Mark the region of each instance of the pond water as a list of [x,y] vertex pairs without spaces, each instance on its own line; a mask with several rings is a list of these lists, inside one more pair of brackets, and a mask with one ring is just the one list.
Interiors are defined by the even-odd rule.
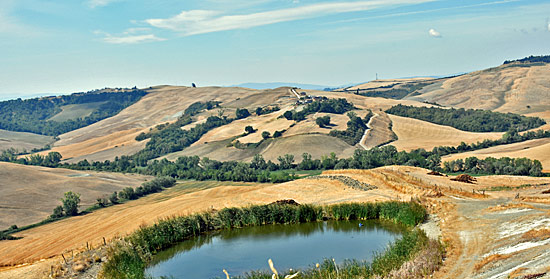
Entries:
[[267,262],[270,257],[279,271],[286,271],[290,268],[297,269],[311,267],[316,263],[320,263],[325,259],[335,259],[337,263],[342,263],[346,259],[370,260],[375,252],[381,252],[397,237],[401,235],[401,228],[395,224],[374,220],[369,221],[335,221],[317,222],[289,225],[271,225],[251,227],[215,232],[185,241],[156,255],[150,267],[146,269],[146,274],[156,277],[165,276],[172,276],[176,278],[191,278],[196,279],[207,278],[226,278],[221,270],[226,269],[231,276],[243,275],[246,271],[257,270],[269,270]]

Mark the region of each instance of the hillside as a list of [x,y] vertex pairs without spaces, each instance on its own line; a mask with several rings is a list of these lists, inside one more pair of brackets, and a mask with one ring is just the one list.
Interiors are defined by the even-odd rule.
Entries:
[[0,162],[0,231],[14,224],[20,227],[41,221],[50,215],[55,207],[61,204],[60,200],[64,192],[73,191],[81,194],[81,210],[93,205],[97,198],[105,196],[128,186],[137,187],[149,177],[145,176],[120,174],[116,173],[83,172],[64,169],[29,166]]
[[446,106],[461,108],[473,108],[491,110],[499,112],[510,112],[545,117],[550,109],[550,80],[546,77],[550,76],[550,64],[522,64],[512,63],[485,70],[470,73],[457,77],[441,80],[420,90],[418,95],[405,98],[412,100],[434,102]]
[[458,146],[462,141],[468,144],[489,139],[495,140],[501,138],[503,133],[478,133],[462,131],[448,126],[439,125],[420,120],[393,115],[388,115],[393,124],[392,129],[399,139],[389,144],[396,146],[398,150],[406,150],[408,151],[419,148],[423,148],[427,150],[431,150],[435,147],[440,146]]

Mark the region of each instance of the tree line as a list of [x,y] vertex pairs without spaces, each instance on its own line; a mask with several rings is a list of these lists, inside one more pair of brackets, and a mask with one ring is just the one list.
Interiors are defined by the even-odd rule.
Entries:
[[[117,114],[122,110],[136,102],[148,93],[141,90],[131,90],[133,91],[119,92],[85,93],[76,93],[71,95],[52,97],[37,98],[24,100],[20,99],[11,100],[0,102],[0,129],[21,132],[28,132],[51,136],[56,136],[94,123]],[[91,103],[92,102],[104,102],[88,116],[81,118],[73,119],[60,122],[48,119],[62,111],[61,107],[66,105]]]
[[446,109],[431,107],[417,107],[398,104],[385,112],[400,116],[413,118],[426,121],[437,124],[450,126],[463,131],[480,132],[505,132],[514,129],[518,131],[523,131],[539,127],[547,123],[544,120],[537,117],[528,117],[521,115],[510,113],[502,113],[485,110],[475,109],[458,109],[452,108]]
[[368,128],[366,124],[368,123],[370,119],[373,115],[372,111],[369,110],[366,116],[362,119],[353,112],[348,112],[347,116],[349,117],[349,121],[347,123],[347,129],[343,131],[333,130],[329,132],[329,135],[339,138],[343,140],[350,145],[358,144],[364,134],[366,129]]

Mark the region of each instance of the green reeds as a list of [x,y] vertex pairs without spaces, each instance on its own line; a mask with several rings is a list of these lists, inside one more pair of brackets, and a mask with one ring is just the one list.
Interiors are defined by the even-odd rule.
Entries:
[[[325,220],[349,220],[386,219],[409,226],[413,226],[424,220],[426,213],[425,209],[419,204],[415,202],[402,202],[392,201],[379,203],[353,203],[324,206],[312,205],[289,205],[283,204],[257,205],[241,208],[225,208],[219,211],[211,213],[203,213],[164,219],[151,226],[142,227],[123,240],[115,244],[109,252],[108,260],[104,265],[101,274],[104,278],[145,278],[144,270],[152,255],[177,243],[209,231],[270,224],[286,224],[310,222]],[[386,254],[392,259],[403,259],[414,250],[405,243],[400,245],[401,241],[410,241],[411,245],[417,245],[417,233],[405,233],[402,239],[394,243],[399,246],[395,252],[391,249],[376,257],[372,264],[379,270],[386,272],[382,267],[386,265],[392,269],[395,265],[387,265],[392,261],[386,260]],[[350,265],[348,269],[342,268],[343,273],[366,269],[370,270],[371,268]],[[333,261],[323,263],[321,270],[329,270],[329,264],[336,268]],[[264,278],[259,273],[255,275],[247,278]],[[319,278],[317,277],[306,277],[305,273],[303,278]]]

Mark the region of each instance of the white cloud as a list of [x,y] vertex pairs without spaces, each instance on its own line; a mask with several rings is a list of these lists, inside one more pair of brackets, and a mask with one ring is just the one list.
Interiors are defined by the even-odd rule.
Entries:
[[546,28],[547,26],[547,31],[550,31],[550,21],[548,18],[547,20],[547,24]]
[[153,34],[135,34],[140,32],[150,30],[147,28],[130,28],[124,32],[120,35],[115,36],[106,32],[101,31],[97,30],[92,33],[103,36],[102,40],[107,43],[116,44],[131,44],[144,43],[148,42],[163,41],[167,39],[158,37]]
[[271,24],[283,22],[324,16],[332,14],[363,11],[370,10],[386,6],[395,5],[415,4],[434,1],[436,0],[388,0],[384,1],[367,1],[313,4],[298,7],[241,15],[222,15],[222,12],[209,10],[197,10],[183,11],[174,17],[162,19],[148,19],[144,21],[154,27],[172,30],[181,33],[186,36],[221,31],[237,29],[242,29]]
[[432,28],[433,29],[428,30],[430,31],[428,32],[431,37],[440,38],[442,37],[440,33],[441,32],[439,32]]

